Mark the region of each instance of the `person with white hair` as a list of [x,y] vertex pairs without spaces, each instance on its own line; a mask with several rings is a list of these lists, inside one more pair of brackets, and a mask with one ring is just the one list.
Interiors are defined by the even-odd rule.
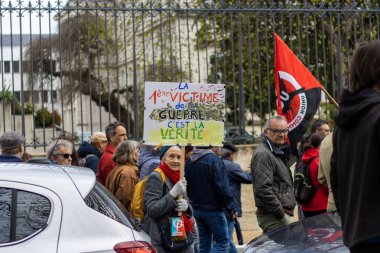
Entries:
[[46,151],[47,157],[49,160],[50,158],[52,164],[67,165],[72,165],[73,155],[73,145],[71,141],[64,139],[57,139],[57,140],[50,144]]

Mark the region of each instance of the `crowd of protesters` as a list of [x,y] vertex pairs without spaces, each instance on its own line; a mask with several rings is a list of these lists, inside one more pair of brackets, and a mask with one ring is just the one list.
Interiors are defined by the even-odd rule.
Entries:
[[[289,132],[286,119],[282,116],[272,116],[266,122],[260,143],[253,153],[250,166],[252,173],[246,172],[234,161],[238,148],[229,143],[225,143],[222,149],[216,146],[188,148],[184,159],[179,146],[168,146],[156,147],[143,145],[127,139],[126,128],[122,122],[111,123],[105,129],[105,133],[98,132],[93,134],[89,143],[83,141],[77,152],[72,138],[61,136],[49,145],[46,152],[47,163],[59,165],[88,167],[93,170],[99,183],[105,185],[119,200],[127,210],[131,210],[131,203],[136,183],[148,176],[144,198],[145,218],[140,226],[150,235],[153,245],[159,253],[166,252],[165,242],[162,236],[162,221],[166,221],[173,213],[181,212],[186,232],[195,242],[171,252],[237,252],[232,239],[234,223],[242,214],[241,203],[241,184],[253,184],[257,221],[264,233],[291,223],[297,203],[294,192],[292,174],[289,162],[287,136]],[[363,45],[356,51],[351,64],[349,85],[343,92],[339,109],[335,121],[336,127],[331,135],[328,122],[321,120],[312,122],[310,135],[305,137],[301,142],[299,162],[309,163],[311,183],[317,189],[310,202],[299,205],[302,216],[306,218],[329,211],[338,211],[342,218],[344,243],[349,247],[351,252],[377,252],[380,248],[380,227],[377,218],[380,202],[376,201],[376,190],[379,186],[380,100],[380,41],[376,40]],[[0,162],[23,162],[34,160],[25,151],[25,137],[19,132],[9,131],[2,134],[0,141],[1,152]],[[184,160],[185,177],[180,178],[180,167]],[[165,179],[155,170],[157,167],[164,173]]]

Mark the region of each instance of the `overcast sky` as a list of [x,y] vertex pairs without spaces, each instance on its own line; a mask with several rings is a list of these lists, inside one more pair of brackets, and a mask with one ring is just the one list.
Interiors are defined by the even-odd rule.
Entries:
[[[57,22],[53,18],[56,13],[50,13],[50,18],[49,17],[49,13],[44,12],[42,17],[38,17],[37,12],[24,12],[20,19],[19,13],[13,12],[12,14],[5,10],[3,13],[3,17],[0,17],[1,24],[2,34],[19,34],[20,32],[20,22],[21,26],[22,34],[31,34],[29,33],[38,34],[40,33],[45,34],[51,33],[55,33],[57,29]],[[18,0],[10,0],[12,7],[18,7]],[[37,7],[38,0],[30,0],[31,5]],[[49,0],[41,0],[42,3],[41,6],[47,6]],[[57,6],[56,0],[51,0],[50,2],[52,6]],[[24,7],[29,5],[29,0],[24,0],[23,3]],[[2,7],[8,6],[9,1],[5,1],[2,3]],[[62,0],[61,7],[68,1]],[[50,30],[49,27],[49,18],[50,20]],[[30,27],[30,23],[32,24]]]

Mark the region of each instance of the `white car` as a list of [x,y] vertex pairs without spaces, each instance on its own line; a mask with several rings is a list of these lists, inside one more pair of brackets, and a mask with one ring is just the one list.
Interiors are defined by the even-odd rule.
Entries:
[[37,164],[19,163],[0,163],[0,252],[12,253],[17,252],[67,252],[71,253],[80,252],[117,252],[121,253],[136,252],[156,252],[151,245],[149,236],[137,227],[126,209],[103,186],[96,182],[95,174],[87,168]]

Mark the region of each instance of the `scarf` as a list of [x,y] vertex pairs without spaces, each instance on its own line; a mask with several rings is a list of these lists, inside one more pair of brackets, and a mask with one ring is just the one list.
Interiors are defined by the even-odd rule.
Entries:
[[[159,167],[170,180],[175,184],[179,181],[180,177],[180,172],[179,170],[175,171],[170,168],[166,163],[162,162],[161,162]],[[182,218],[184,222],[185,230],[187,233],[192,231],[192,227],[191,223],[189,219],[185,214],[185,212],[182,212]]]

